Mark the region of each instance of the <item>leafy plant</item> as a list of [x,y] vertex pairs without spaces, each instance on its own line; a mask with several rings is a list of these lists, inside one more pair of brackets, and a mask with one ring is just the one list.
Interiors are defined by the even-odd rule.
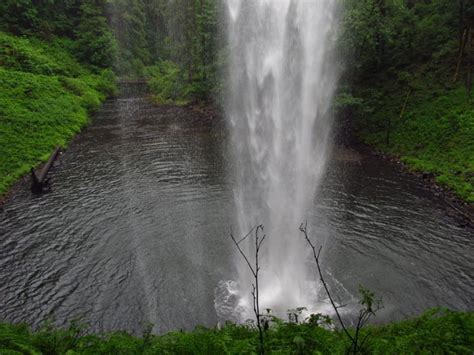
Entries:
[[30,168],[48,159],[50,153],[57,145],[66,146],[70,138],[88,122],[88,114],[99,107],[100,103],[109,95],[113,95],[116,91],[115,76],[110,70],[103,71],[98,75],[92,73],[86,68],[77,63],[68,51],[55,45],[50,46],[38,40],[31,41],[0,33],[0,43],[6,43],[6,47],[0,47],[0,195],[6,192],[10,185],[23,175],[29,172]]

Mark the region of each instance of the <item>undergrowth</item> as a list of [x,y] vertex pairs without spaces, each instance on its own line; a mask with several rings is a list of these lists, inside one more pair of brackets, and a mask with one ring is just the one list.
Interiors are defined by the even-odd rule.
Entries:
[[381,80],[378,85],[360,90],[358,94],[362,100],[356,103],[360,106],[357,114],[361,117],[355,121],[357,136],[364,142],[375,147],[379,150],[397,157],[415,171],[433,174],[436,182],[452,191],[467,202],[474,202],[474,102],[463,85],[441,85],[449,81],[448,77],[438,80],[433,73],[433,78],[426,74],[404,86],[387,80]]
[[[0,354],[186,354],[257,354],[259,350],[258,345],[258,332],[254,327],[229,323],[219,329],[198,327],[193,332],[173,332],[163,335],[153,335],[150,328],[146,329],[142,337],[136,337],[122,331],[103,334],[86,334],[84,328],[74,323],[67,329],[55,329],[49,325],[34,332],[28,326],[3,323],[0,327]],[[474,314],[444,310],[431,310],[420,317],[412,319],[380,326],[370,326],[363,329],[362,337],[368,337],[360,353],[373,354],[471,354],[474,347]],[[345,354],[350,345],[343,333],[338,330],[332,330],[318,322],[321,318],[313,317],[311,321],[301,324],[276,321],[265,332],[266,353],[273,354]]]
[[162,61],[154,66],[150,66],[146,70],[148,78],[148,85],[152,93],[153,100],[159,104],[171,104],[181,106],[188,104],[192,101],[194,86],[188,83],[185,72],[177,65],[169,61]]
[[66,146],[69,141],[88,121],[89,114],[99,107],[104,98],[116,92],[115,75],[109,70],[95,73],[78,63],[67,50],[68,44],[66,40],[57,39],[49,43],[33,39],[16,37],[0,32],[0,195],[4,194],[16,180],[41,162],[47,160],[55,146]]

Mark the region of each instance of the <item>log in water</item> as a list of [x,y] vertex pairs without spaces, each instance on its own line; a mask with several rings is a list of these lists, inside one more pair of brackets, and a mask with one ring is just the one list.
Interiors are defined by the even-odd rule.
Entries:
[[43,192],[47,188],[49,188],[49,180],[47,179],[47,175],[52,167],[54,162],[58,156],[60,151],[60,147],[58,145],[50,156],[48,160],[40,170],[37,174],[32,167],[31,171],[31,175],[32,181],[31,189],[33,193],[39,193]]

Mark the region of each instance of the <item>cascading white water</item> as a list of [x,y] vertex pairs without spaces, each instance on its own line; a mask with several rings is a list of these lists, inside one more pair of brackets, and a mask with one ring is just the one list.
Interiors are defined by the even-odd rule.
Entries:
[[[260,291],[261,309],[269,308],[280,313],[294,307],[309,306],[315,303],[314,292],[308,283],[310,271],[307,264],[308,248],[297,227],[310,216],[318,185],[322,177],[328,152],[330,127],[330,108],[336,81],[336,76],[329,49],[334,39],[336,24],[336,0],[256,0],[250,1],[228,0],[228,38],[230,51],[229,86],[227,112],[232,138],[232,150],[235,172],[235,197],[240,232],[243,236],[253,225],[264,224],[267,237],[262,248]],[[249,317],[253,312],[250,293],[252,277],[245,263],[240,258],[235,260],[239,264],[238,292],[244,317]],[[251,242],[244,249],[252,255]]]

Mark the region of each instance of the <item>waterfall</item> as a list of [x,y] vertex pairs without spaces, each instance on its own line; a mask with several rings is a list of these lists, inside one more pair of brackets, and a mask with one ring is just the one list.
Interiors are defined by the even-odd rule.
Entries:
[[[263,224],[267,238],[262,247],[261,258],[260,301],[262,310],[268,308],[284,314],[287,309],[302,306],[309,307],[316,303],[311,267],[308,248],[298,228],[303,221],[310,220],[318,186],[322,180],[328,154],[330,129],[330,107],[336,83],[336,72],[331,56],[336,30],[336,0],[255,0],[251,1],[229,0],[227,4],[228,16],[228,42],[230,54],[229,73],[229,90],[227,98],[226,114],[231,133],[231,150],[234,172],[234,192],[239,232],[242,237],[256,224]],[[240,307],[243,311],[242,317],[250,317],[253,311],[250,294],[252,278],[245,262],[236,254]],[[253,256],[252,244],[250,240],[243,248]]]

